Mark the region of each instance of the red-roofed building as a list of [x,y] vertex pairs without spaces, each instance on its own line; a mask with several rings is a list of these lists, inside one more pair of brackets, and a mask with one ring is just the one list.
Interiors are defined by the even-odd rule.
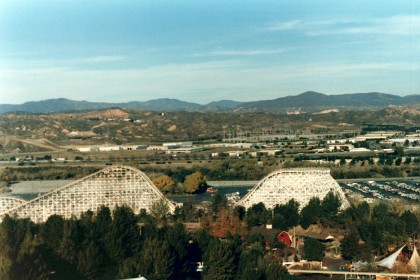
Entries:
[[285,231],[282,231],[281,233],[277,235],[277,239],[279,243],[280,242],[286,245],[287,249],[288,248],[291,246],[292,240],[291,236]]

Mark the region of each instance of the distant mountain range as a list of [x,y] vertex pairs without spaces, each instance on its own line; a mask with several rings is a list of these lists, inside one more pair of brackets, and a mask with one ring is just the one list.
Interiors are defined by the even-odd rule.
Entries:
[[183,110],[187,111],[222,112],[274,112],[283,113],[291,111],[306,112],[314,112],[327,109],[354,110],[369,109],[380,109],[391,106],[420,107],[420,95],[412,95],[403,97],[395,95],[375,92],[369,93],[360,93],[333,95],[328,95],[312,91],[308,91],[298,95],[279,98],[272,100],[265,100],[250,102],[240,102],[229,100],[223,100],[214,102],[204,105],[166,98],[162,99],[156,99],[144,102],[135,101],[124,103],[109,103],[99,102],[77,101],[62,98],[28,102],[20,105],[4,104],[0,104],[0,113],[23,111],[31,113],[49,113],[65,111],[96,110],[116,107],[128,109],[139,109],[169,112],[170,111],[179,111]]
[[308,91],[296,96],[290,96],[279,98],[272,100],[249,102],[238,105],[237,110],[244,111],[251,111],[255,112],[262,111],[271,112],[282,111],[282,112],[293,109],[299,109],[306,112],[312,112],[320,110],[333,108],[350,110],[373,109],[382,109],[389,106],[411,106],[420,105],[420,95],[412,95],[403,97],[395,95],[374,92],[370,93],[356,93],[350,94],[328,95],[312,91]]

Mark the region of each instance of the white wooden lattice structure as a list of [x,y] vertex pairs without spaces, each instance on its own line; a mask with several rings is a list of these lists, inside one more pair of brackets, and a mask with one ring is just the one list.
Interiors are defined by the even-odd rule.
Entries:
[[266,207],[272,209],[278,204],[284,204],[293,199],[299,203],[301,208],[305,206],[312,197],[317,197],[321,200],[326,196],[328,192],[332,191],[342,199],[342,208],[347,208],[349,204],[340,186],[330,175],[330,170],[325,168],[294,168],[292,169],[282,169],[268,175],[260,181],[257,184],[251,191],[240,200],[236,204],[248,208],[255,204],[263,202]]
[[0,215],[1,215],[20,205],[24,204],[28,201],[21,199],[15,197],[7,196],[5,197],[0,197]]
[[16,206],[3,213],[0,217],[1,220],[5,214],[16,215],[21,218],[29,218],[35,222],[42,222],[46,221],[48,217],[54,214],[60,215],[65,218],[69,218],[73,215],[77,217],[83,212],[90,210],[96,212],[101,205],[109,207],[112,211],[117,206],[125,205],[131,208],[135,213],[139,213],[142,208],[148,211],[153,204],[162,200],[167,204],[170,212],[174,212],[175,204],[171,202],[157,189],[149,178],[142,172],[134,168],[125,166],[112,166],[104,169],[55,190],[51,191],[36,198]]

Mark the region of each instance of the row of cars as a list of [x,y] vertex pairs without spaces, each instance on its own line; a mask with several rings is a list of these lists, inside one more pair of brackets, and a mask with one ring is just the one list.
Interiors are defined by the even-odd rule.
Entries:
[[353,191],[357,191],[361,193],[368,198],[374,198],[388,200],[397,197],[403,198],[407,200],[414,201],[420,201],[420,187],[419,183],[413,182],[384,181],[379,182],[373,181],[369,181],[365,182],[346,182],[344,188]]

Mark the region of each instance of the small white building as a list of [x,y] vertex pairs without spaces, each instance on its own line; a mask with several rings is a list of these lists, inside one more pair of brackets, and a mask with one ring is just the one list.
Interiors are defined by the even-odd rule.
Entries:
[[218,158],[219,157],[219,153],[217,152],[213,152],[212,154],[211,152],[211,157],[214,158]]
[[123,150],[122,147],[118,146],[101,146],[103,147],[99,147],[99,151],[109,152],[112,151],[118,151]]
[[331,140],[327,140],[327,144],[342,144],[353,143],[353,145],[356,141],[356,139],[354,138],[350,138],[348,139],[339,139]]
[[359,148],[353,148],[348,151],[350,152],[371,152],[371,150],[366,148],[361,147]]
[[204,151],[202,147],[191,147],[189,148],[185,148],[167,149],[166,152],[167,154],[185,153],[192,153]]
[[327,147],[329,151],[346,151],[354,149],[354,145],[350,144],[328,144]]
[[147,150],[158,151],[164,151],[168,150],[168,147],[166,146],[155,145],[151,145],[147,147]]
[[100,150],[99,147],[95,146],[94,147],[89,146],[85,147],[79,147],[75,149],[78,150],[80,152],[98,152]]
[[246,153],[243,151],[228,151],[227,154],[231,157],[240,157]]
[[161,146],[167,147],[169,149],[184,148],[188,148],[193,147],[193,142],[176,142],[172,143],[163,143],[163,145]]

